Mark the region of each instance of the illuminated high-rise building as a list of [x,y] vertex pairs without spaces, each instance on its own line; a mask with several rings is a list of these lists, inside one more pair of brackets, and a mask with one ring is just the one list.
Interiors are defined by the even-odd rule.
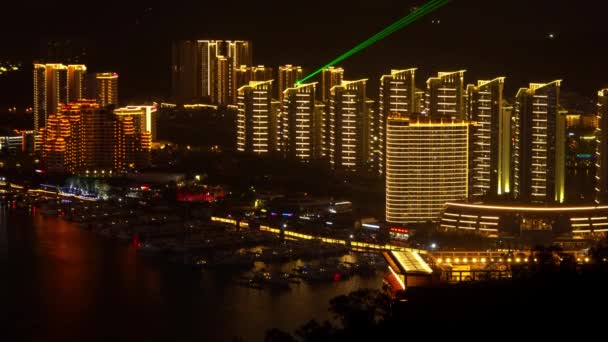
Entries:
[[270,120],[269,143],[271,147],[271,152],[281,151],[282,137],[281,125],[282,111],[282,104],[279,100],[271,99],[270,114]]
[[115,135],[117,138],[113,145],[113,161],[114,165],[113,169],[120,172],[139,169],[148,166],[150,159],[150,151],[152,139],[150,131],[141,131],[135,116],[125,115],[117,115],[112,118],[115,122]]
[[[236,98],[232,92],[239,90],[233,84],[233,71],[243,65],[248,66],[252,65],[251,43],[247,41],[200,40],[197,40],[201,54],[199,59],[201,76],[201,96],[209,98],[213,103],[220,104],[230,104],[232,100]],[[218,69],[218,59],[225,59],[226,69]],[[220,80],[218,73],[225,73],[227,76],[225,82]],[[218,94],[229,94],[224,102],[224,97]]]
[[61,64],[34,64],[33,78],[34,100],[33,113],[34,111],[34,129],[36,132],[45,127],[47,118],[49,115],[57,113],[60,104],[67,103],[69,98],[68,75],[68,67]]
[[330,100],[331,90],[333,87],[341,84],[344,78],[344,69],[342,68],[330,67],[323,70],[321,76],[321,101],[327,104]]
[[470,163],[471,175],[469,196],[477,198],[500,195],[510,192],[510,112],[504,109],[503,91],[504,87],[504,77],[499,77],[489,81],[480,80],[477,85],[468,85],[467,90],[467,118],[477,124],[472,127]]
[[238,40],[232,41],[226,41],[226,51],[228,51],[223,54],[230,59],[232,68],[236,68],[242,65],[253,65],[252,45],[250,41]]
[[327,117],[327,106],[323,103],[319,101],[316,101],[315,104],[314,116],[316,121],[318,124],[315,128],[315,134],[318,134],[318,141],[315,142],[315,149],[319,152],[314,154],[314,158],[324,158],[328,157],[326,148],[327,146],[326,142],[329,134],[327,122],[329,121]]
[[42,134],[37,133],[32,130],[14,130],[13,134],[6,136],[0,137],[0,152],[5,153],[13,154],[21,152],[29,155],[33,155],[41,151],[43,146],[42,141]]
[[126,116],[132,117],[135,127],[137,133],[140,134],[145,132],[149,132],[152,143],[157,140],[157,107],[152,105],[138,105],[136,106],[129,106],[115,109],[114,114],[119,117]]
[[596,203],[605,205],[608,201],[608,89],[603,89],[598,91],[597,116],[598,124],[596,130],[596,177],[596,197],[595,199]]
[[109,110],[104,108],[100,103],[101,108],[92,108],[82,112],[82,117],[80,121],[82,125],[81,132],[84,142],[81,147],[82,151],[82,159],[79,172],[88,170],[94,174],[102,171],[105,173],[115,169],[114,151],[116,142],[117,123],[111,117]]
[[502,112],[499,127],[499,157],[498,166],[499,174],[498,179],[499,183],[498,188],[501,192],[499,195],[508,193],[513,194],[513,159],[512,161],[513,155],[513,131],[512,133],[513,125],[512,121],[513,113],[513,105],[507,101],[503,99]]
[[450,72],[439,72],[437,77],[432,77],[427,80],[427,85],[426,114],[434,118],[453,118],[461,120],[465,118],[464,83],[464,76],[465,70]]
[[85,65],[67,65],[68,71],[68,101],[71,102],[77,101],[85,97],[85,93],[84,88],[86,71],[87,69]]
[[379,105],[379,111],[375,121],[376,133],[375,135],[377,150],[375,154],[376,168],[380,175],[384,175],[385,159],[385,145],[386,119],[390,113],[398,113],[408,115],[417,112],[415,105],[415,74],[416,68],[401,70],[391,70],[390,74],[382,76],[380,80]]
[[303,77],[303,72],[301,66],[295,66],[288,64],[286,65],[279,66],[278,75],[278,90],[279,100],[283,102],[283,97],[285,89],[291,88],[295,86],[297,81]]
[[100,109],[99,105],[93,100],[81,100],[73,103],[61,105],[60,109],[57,114],[53,114],[49,116],[47,126],[44,131],[43,140],[43,158],[46,164],[48,171],[52,173],[76,173],[82,167],[84,153],[86,142],[82,124],[82,117]]
[[105,72],[103,73],[97,73],[95,77],[96,77],[96,98],[101,107],[105,107],[109,105],[118,106],[118,74],[111,72]]
[[414,113],[426,113],[425,92],[426,91],[416,88],[414,95]]
[[43,156],[49,172],[74,173],[95,176],[105,176],[143,167],[149,163],[150,154],[151,134],[147,131],[141,131],[135,115],[115,115],[107,109],[102,107],[94,100],[81,100],[76,102],[61,105],[59,113],[49,116],[48,125],[44,131],[43,144]]
[[216,104],[232,104],[237,99],[235,94],[238,89],[233,83],[233,72],[242,65],[252,66],[252,44],[248,41],[237,40],[233,41],[227,40],[187,40],[172,42],[172,96],[179,101],[187,101],[197,98],[206,98]]
[[329,142],[329,155],[332,168],[353,171],[361,170],[365,168],[371,154],[370,127],[372,124],[369,119],[369,112],[367,108],[366,87],[367,79],[353,81],[343,81],[340,85],[334,86],[331,90],[329,123],[330,127]]
[[264,65],[259,65],[257,66],[252,66],[251,68],[252,80],[257,81],[266,81],[273,80],[273,68],[269,67],[265,67]]
[[331,135],[331,123],[330,119],[331,115],[331,105],[330,107],[331,90],[333,87],[341,84],[344,77],[344,69],[334,67],[330,67],[323,70],[321,74],[321,78],[320,91],[318,92],[320,101],[325,105],[323,116],[323,145],[322,149],[324,157],[330,158],[331,143],[330,139]]
[[88,101],[86,104],[84,101],[75,106],[62,105],[60,111],[56,114],[49,115],[43,136],[43,155],[48,171],[52,173],[73,173],[78,169],[82,160],[83,135],[82,135],[80,122],[82,118],[82,110],[91,109],[99,109],[98,104],[94,101]]
[[468,195],[468,178],[469,122],[444,118],[435,119],[418,115],[410,116],[399,114],[389,114],[387,121],[386,174],[386,221],[393,223],[417,223],[438,220],[445,203],[449,201],[466,199]]
[[247,85],[238,89],[238,94],[237,135],[237,151],[261,154],[277,151],[276,143],[277,121],[273,116],[274,112],[272,109],[272,81],[252,81]]
[[565,198],[565,115],[560,112],[559,105],[560,81],[555,81],[545,84],[530,84],[530,88],[521,88],[515,98],[512,126],[513,144],[512,157],[513,191],[514,198],[522,202],[541,203],[562,203]]
[[378,166],[378,157],[380,147],[378,143],[378,127],[379,123],[377,118],[376,101],[368,98],[365,99],[365,111],[367,127],[364,131],[363,141],[366,141],[368,146],[366,152],[364,164],[366,164],[368,168],[372,168],[376,173]]
[[230,92],[231,79],[229,61],[225,56],[217,56],[216,61],[217,65],[215,67],[216,84],[215,85],[216,87],[211,96],[211,101],[214,103],[221,104],[225,105],[229,103],[229,99],[231,99],[231,90]]
[[322,119],[320,109],[316,104],[316,87],[317,83],[304,84],[296,85],[292,88],[288,88],[284,91],[283,98],[283,108],[281,114],[281,150],[287,157],[302,160],[308,160],[321,157],[322,153]]
[[237,103],[238,92],[237,90],[241,87],[247,85],[252,81],[268,81],[273,79],[272,72],[273,74],[273,69],[262,65],[256,66],[251,66],[241,65],[240,67],[234,70],[233,75],[234,80],[233,85],[235,88],[233,92],[234,99],[232,103]]
[[48,115],[57,113],[58,108],[62,104],[82,99],[84,90],[84,78],[87,70],[85,65],[42,64],[34,64],[34,121],[35,131],[37,131],[45,126]]

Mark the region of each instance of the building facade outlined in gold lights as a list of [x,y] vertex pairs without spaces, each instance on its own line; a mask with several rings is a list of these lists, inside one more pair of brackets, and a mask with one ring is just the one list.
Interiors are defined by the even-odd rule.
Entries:
[[380,80],[379,105],[379,110],[375,126],[376,130],[377,145],[376,160],[378,173],[383,176],[385,172],[386,134],[386,127],[387,117],[392,113],[398,113],[406,115],[410,115],[416,113],[415,92],[415,73],[418,68],[411,68],[400,70],[391,70],[390,74],[382,76]]
[[61,105],[59,113],[50,115],[48,119],[49,125],[44,129],[43,144],[43,159],[50,173],[71,173],[90,176],[108,176],[147,166],[150,158],[151,136],[149,131],[141,130],[141,123],[137,122],[134,115],[116,115],[109,109],[103,108],[94,100],[81,100]]
[[60,105],[83,98],[84,78],[86,71],[86,66],[82,65],[44,64],[35,63],[33,67],[33,82],[34,98],[33,102],[34,122],[34,129],[36,132],[45,127],[47,118],[50,114],[56,114]]
[[596,194],[595,202],[599,204],[608,204],[608,89],[602,89],[598,91],[597,110],[597,120],[598,122],[596,130],[596,174],[595,176],[596,184],[595,188]]
[[565,113],[559,109],[559,96],[561,81],[557,80],[549,83],[532,83],[529,88],[520,88],[516,96],[513,111],[512,130],[513,140],[512,159],[513,193],[514,198],[522,202],[539,203],[563,203],[565,199]]
[[106,72],[102,73],[96,73],[96,96],[97,100],[101,107],[105,107],[111,105],[118,106],[118,74],[113,72]]
[[387,127],[386,198],[386,222],[402,224],[437,221],[445,203],[449,201],[466,199],[468,195],[469,130],[471,123],[463,120],[441,119],[433,119],[417,115],[413,116],[392,114],[388,116]]
[[237,121],[237,151],[259,154],[264,154],[277,151],[277,121],[273,114],[272,105],[272,80],[268,81],[252,81],[247,85],[239,88]]
[[309,83],[296,85],[292,88],[287,88],[282,96],[283,100],[283,108],[281,114],[281,150],[286,157],[305,161],[322,157],[322,109],[316,103],[316,89],[317,83]]
[[439,72],[437,77],[432,77],[427,80],[427,85],[426,114],[434,118],[446,118],[465,119],[464,84],[464,76],[465,70],[450,72]]
[[372,125],[370,121],[366,91],[366,85],[367,79],[352,81],[344,81],[331,89],[329,119],[329,149],[330,164],[333,169],[349,171],[357,171],[362,170],[370,159],[371,149],[370,133]]
[[510,193],[510,145],[511,111],[505,104],[503,97],[504,83],[504,77],[499,77],[492,80],[481,80],[475,85],[467,85],[467,118],[477,123],[471,130],[472,139],[470,165],[471,174],[470,185],[470,196],[477,199]]

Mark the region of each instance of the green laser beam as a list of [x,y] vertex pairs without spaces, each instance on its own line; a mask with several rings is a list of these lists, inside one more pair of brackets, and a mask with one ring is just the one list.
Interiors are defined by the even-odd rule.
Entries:
[[392,24],[388,27],[369,38],[335,59],[301,80],[297,83],[301,83],[321,72],[321,71],[342,61],[367,47],[384,38],[405,26],[446,4],[450,1],[448,0],[432,0],[409,15]]
[[355,49],[363,46],[367,46],[369,43],[385,37],[394,32],[402,27],[412,21],[411,19],[417,18],[422,15],[427,13],[442,0],[432,0],[416,11],[409,15],[390,25],[389,26],[355,47]]
[[307,80],[315,76],[324,70],[348,58],[354,54],[372,45],[380,40],[385,38],[395,32],[447,4],[451,0],[431,0],[416,10],[385,28],[334,59],[330,62],[303,78],[297,81],[296,84],[301,84]]
[[299,81],[299,84],[310,78],[316,75],[325,69],[336,64],[369,46],[395,32],[396,31],[420,18],[425,15],[446,4],[450,0],[433,0],[420,8],[381,31],[356,46],[342,55],[333,60],[305,78]]

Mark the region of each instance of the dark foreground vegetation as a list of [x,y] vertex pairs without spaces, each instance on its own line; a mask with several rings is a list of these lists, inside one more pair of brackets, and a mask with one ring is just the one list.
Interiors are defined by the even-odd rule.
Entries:
[[514,279],[499,282],[465,283],[425,288],[411,288],[392,297],[385,291],[364,289],[331,299],[329,309],[335,319],[333,322],[317,322],[313,320],[305,324],[293,333],[272,329],[267,332],[265,341],[378,341],[400,336],[404,339],[408,336],[447,334],[474,330],[478,333],[492,327],[496,327],[495,334],[506,329],[511,333],[531,329],[537,332],[541,330],[548,334],[554,334],[562,330],[577,331],[582,327],[604,330],[599,325],[608,312],[608,263],[600,263],[580,269],[568,267],[543,267],[532,273],[514,274]]

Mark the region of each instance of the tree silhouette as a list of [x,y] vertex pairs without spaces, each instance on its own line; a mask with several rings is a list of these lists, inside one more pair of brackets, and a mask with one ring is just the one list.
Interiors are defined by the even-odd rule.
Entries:
[[302,339],[302,341],[334,341],[336,338],[337,330],[330,322],[326,321],[322,324],[319,324],[316,320],[311,320],[296,331],[296,335]]
[[267,342],[295,342],[295,340],[290,334],[283,331],[279,329],[275,328],[271,329],[266,332],[264,341]]
[[330,300],[330,311],[341,324],[344,329],[355,331],[361,329],[365,330],[371,328],[387,316],[390,311],[390,298],[385,294],[377,290],[365,289],[360,289],[349,294],[336,297]]
[[[314,320],[310,321],[298,329],[294,334],[302,341],[336,341],[357,340],[369,338],[373,339],[374,335],[378,333],[380,325],[390,316],[391,308],[391,300],[388,295],[378,290],[366,289],[361,289],[348,294],[336,297],[330,300],[330,304],[329,311],[332,313],[335,320],[340,323],[341,327],[335,326],[331,323],[327,321],[321,324]],[[270,342],[296,341],[290,334],[277,329],[270,329],[265,336],[265,341]]]

